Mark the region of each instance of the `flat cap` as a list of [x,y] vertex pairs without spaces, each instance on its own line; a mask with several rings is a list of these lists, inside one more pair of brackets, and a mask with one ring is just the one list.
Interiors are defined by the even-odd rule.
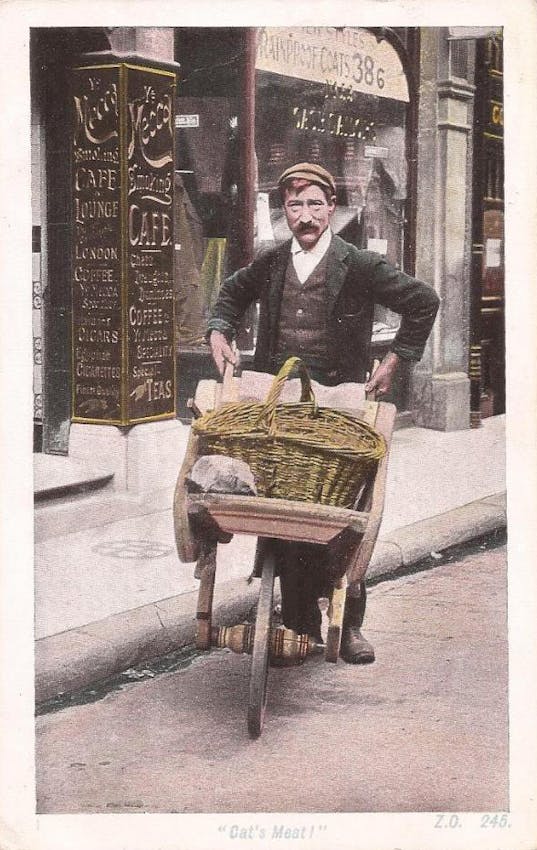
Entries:
[[292,166],[284,171],[278,179],[278,184],[281,188],[288,181],[296,178],[301,179],[305,179],[330,189],[333,194],[336,195],[336,185],[333,177],[323,166],[313,163],[303,162]]

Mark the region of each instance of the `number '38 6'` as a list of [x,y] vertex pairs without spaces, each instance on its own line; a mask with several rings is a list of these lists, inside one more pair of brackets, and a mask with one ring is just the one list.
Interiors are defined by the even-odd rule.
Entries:
[[380,90],[385,86],[384,69],[380,67],[376,68],[374,59],[368,55],[362,56],[360,52],[356,52],[353,57],[354,63],[354,68],[353,79],[356,84],[364,83],[369,86],[376,85]]

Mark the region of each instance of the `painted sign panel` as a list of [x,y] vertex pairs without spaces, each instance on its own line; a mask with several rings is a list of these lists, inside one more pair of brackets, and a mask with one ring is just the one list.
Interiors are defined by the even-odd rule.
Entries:
[[174,124],[173,107],[174,99],[173,78],[144,69],[129,69],[127,79],[127,218],[128,244],[127,287],[128,415],[131,422],[155,418],[173,411],[175,402],[174,379],[175,362],[173,336],[173,132]]
[[119,127],[119,69],[115,67],[74,71],[73,92],[74,120],[72,177],[73,187],[72,340],[73,349],[72,372],[73,418],[116,422],[121,419],[122,318],[121,309],[121,195]]
[[348,27],[294,27],[288,28],[267,27],[259,29],[256,64],[258,70],[309,81],[349,87],[354,91],[409,102],[408,84],[399,56],[393,47],[385,40],[378,41],[373,33],[363,29]]
[[74,116],[72,185],[73,195],[72,331],[72,417],[74,421],[116,424],[128,424],[175,416],[175,360],[173,340],[173,106],[174,74],[120,64],[74,70],[73,95]]

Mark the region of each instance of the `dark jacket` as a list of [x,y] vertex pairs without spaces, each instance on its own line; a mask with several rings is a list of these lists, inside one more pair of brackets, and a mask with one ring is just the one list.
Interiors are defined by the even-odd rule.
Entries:
[[[370,364],[370,351],[374,305],[378,303],[400,314],[402,321],[390,349],[404,359],[420,360],[439,306],[438,296],[430,286],[397,270],[377,253],[359,249],[334,234],[328,251],[327,276],[327,318],[330,337],[333,342],[338,381],[363,381]],[[272,371],[286,267],[289,260],[291,239],[255,259],[249,266],[238,271],[224,281],[208,324],[208,329],[222,331],[230,341],[235,334],[245,310],[256,300],[260,303],[259,323],[254,368],[259,371]]]

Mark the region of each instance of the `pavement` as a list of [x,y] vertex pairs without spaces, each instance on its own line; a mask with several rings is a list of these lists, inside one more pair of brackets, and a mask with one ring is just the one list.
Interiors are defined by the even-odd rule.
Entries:
[[[193,578],[194,565],[179,562],[175,547],[172,510],[173,487],[140,496],[113,491],[105,468],[81,469],[66,458],[35,455],[35,629],[36,703],[42,703],[64,693],[73,693],[147,660],[176,650],[193,642],[198,581]],[[505,416],[485,419],[481,428],[454,432],[441,432],[412,427],[395,431],[390,455],[385,506],[379,537],[368,572],[368,579],[392,578],[423,558],[437,559],[439,551],[506,526],[505,457]],[[255,604],[258,581],[248,582],[256,539],[238,535],[228,544],[219,546],[214,618],[223,625],[242,620]]]

